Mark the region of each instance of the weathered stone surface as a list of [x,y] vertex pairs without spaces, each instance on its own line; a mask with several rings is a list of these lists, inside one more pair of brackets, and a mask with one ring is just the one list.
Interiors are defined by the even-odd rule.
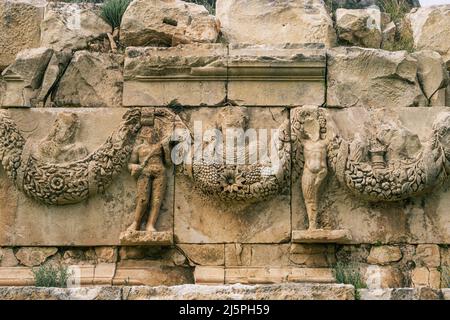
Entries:
[[[0,206],[1,210],[0,221],[0,246],[116,246],[120,244],[119,239],[120,233],[124,231],[131,225],[134,214],[135,205],[136,183],[135,179],[124,169],[105,191],[77,205],[60,206],[43,204],[28,197],[14,187],[13,183],[8,179],[4,170],[0,168]],[[120,108],[94,109],[35,108],[28,110],[10,109],[6,112],[22,132],[32,133],[28,144],[36,146],[51,133],[55,130],[55,120],[64,115],[63,119],[78,119],[80,128],[72,132],[73,138],[70,143],[62,145],[65,149],[56,149],[63,153],[58,157],[70,155],[68,161],[79,160],[81,155],[73,151],[85,150],[87,155],[97,151],[120,125],[123,116],[128,110]],[[174,184],[173,175],[167,173],[167,188],[156,228],[160,231],[173,230],[173,198]],[[58,134],[68,135],[67,129],[63,126],[57,130]],[[164,124],[156,119],[156,127],[161,129]],[[65,160],[56,160],[59,164]]]
[[196,284],[217,285],[221,285],[225,284],[225,268],[216,266],[196,266],[194,272],[195,285]]
[[336,262],[335,251],[334,245],[318,244],[301,244],[293,243],[290,247],[290,251],[289,260],[293,263],[297,265],[303,265],[307,267],[330,267]]
[[123,73],[122,75],[123,58],[121,55],[97,53],[95,52],[77,51],[74,56],[62,78],[55,96],[54,102],[59,107],[97,107],[113,108],[122,106]]
[[43,77],[41,87],[39,93],[36,98],[33,104],[34,106],[43,107],[48,107],[53,105],[51,103],[54,97],[55,90],[59,82],[60,78],[63,74],[66,69],[72,58],[72,54],[70,50],[66,50],[64,51],[55,51],[52,56],[48,64]]
[[390,266],[378,266],[372,265],[366,267],[363,273],[363,279],[369,289],[392,288],[400,288],[404,286],[404,277],[402,273],[398,268]]
[[415,52],[411,55],[418,60],[418,68],[417,73],[418,79],[424,94],[429,101],[430,106],[442,106],[446,104],[445,97],[445,93],[449,80],[447,68],[440,54],[434,51],[428,50],[424,50]]
[[434,289],[439,289],[441,282],[441,275],[439,271],[435,268],[420,267],[414,269],[411,273],[411,279],[413,287],[430,287]]
[[321,46],[295,45],[272,45],[237,44],[229,46],[227,78],[227,99],[239,105],[252,106],[275,106],[322,105],[325,101],[325,51]]
[[197,106],[201,105],[212,106],[219,104],[226,99],[226,77],[227,71],[226,66],[227,46],[220,44],[191,44],[168,48],[155,48],[151,47],[135,48],[127,48],[125,61],[124,74],[125,79],[123,101],[123,106],[166,106],[172,103],[178,103],[185,106]]
[[0,288],[0,299],[5,300],[120,300],[122,296],[122,288],[118,287],[103,287],[80,288],[47,288],[25,287],[8,287]]
[[126,46],[175,46],[179,44],[197,42],[211,43],[216,42],[219,34],[219,29],[216,21],[203,6],[178,0],[156,0],[152,1],[138,0],[134,0],[126,10],[121,23],[121,42]]
[[442,289],[443,296],[444,300],[450,300],[450,289]]
[[30,49],[26,49],[18,53],[14,62],[9,67],[4,70],[2,74],[4,81],[6,81],[6,89],[2,103],[2,107],[30,107],[32,103],[32,99],[36,97],[42,84],[45,72],[48,65],[53,54],[53,50],[42,47],[40,48]]
[[18,265],[18,261],[15,256],[13,250],[14,249],[6,248],[0,248],[0,267],[14,267]]
[[118,253],[117,254],[117,249],[113,247],[96,247],[95,250],[96,255],[98,263],[113,263],[117,261]]
[[420,50],[427,49],[436,51],[442,55],[445,62],[449,65],[450,61],[450,5],[442,5],[438,6],[433,6],[420,8],[412,10],[410,14],[407,17],[410,23],[413,32],[414,46],[416,50]]
[[327,284],[293,284],[271,285],[259,285],[251,286],[236,284],[238,285],[218,286],[187,285],[171,287],[159,287],[155,288],[147,287],[128,287],[123,288],[123,299],[126,300],[221,300],[237,299],[241,300],[353,300],[354,296],[353,287],[349,285]]
[[112,32],[111,28],[99,15],[95,10],[99,11],[101,9],[94,4],[78,3],[72,3],[50,2],[45,9],[44,18],[41,24],[41,38],[40,42],[42,47],[48,47],[58,51],[65,49],[78,50],[87,49],[90,42],[105,36],[107,32]]
[[58,250],[57,248],[47,247],[22,247],[16,252],[16,257],[22,265],[30,267],[38,266],[45,262],[47,258],[55,254]]
[[288,282],[309,283],[332,283],[336,282],[331,269],[327,268],[309,268],[289,267],[225,267],[225,283],[230,284],[243,283],[241,284],[278,283]]
[[140,246],[144,245],[149,246],[153,245],[160,246],[167,246],[173,244],[173,233],[169,231],[160,232],[156,232],[136,231],[127,230],[120,234],[120,243],[123,245],[129,245]]
[[17,0],[10,1],[2,0],[0,4],[0,72],[14,61],[16,54],[25,49],[39,47],[40,37],[40,24],[43,18],[44,8],[46,1],[42,0],[33,1]]
[[327,105],[339,107],[353,107],[357,106],[372,107],[385,107],[390,108],[397,107],[426,106],[427,102],[417,81],[418,61],[405,51],[391,52],[376,49],[352,48],[341,47],[328,50]]
[[428,288],[399,288],[397,289],[359,289],[358,291],[360,295],[360,300],[440,300],[441,298],[439,291]]
[[436,267],[440,266],[440,253],[439,246],[435,244],[422,244],[417,246],[415,254],[415,258],[416,262],[419,266],[432,267]]
[[[285,191],[257,202],[235,201],[226,201],[214,195],[207,195],[190,176],[183,173],[177,172],[176,176],[175,197],[175,221],[174,230],[175,242],[184,243],[277,243],[290,239],[290,223],[289,192]],[[231,127],[238,128],[244,123],[244,128],[251,128],[256,130],[278,128],[286,123],[287,116],[283,108],[231,108],[193,108],[185,109],[182,116],[190,130],[194,132],[194,120],[202,123],[201,133],[213,128],[224,129]],[[227,172],[232,171],[234,167],[228,170],[224,167],[225,174],[219,178],[222,183],[229,183],[223,180]],[[235,119],[239,124],[233,123]]]
[[[367,201],[349,191],[345,184],[338,181],[332,170],[321,190],[321,198],[318,210],[319,227],[332,230],[345,229],[352,231],[352,244],[371,243],[393,244],[398,243],[439,244],[450,242],[448,230],[450,223],[448,212],[449,197],[447,188],[436,186],[434,190],[422,196],[411,198],[406,201],[397,201],[386,203],[379,202],[375,203]],[[388,166],[401,161],[413,161],[430,142],[430,138],[433,134],[431,129],[438,116],[444,116],[449,109],[442,107],[432,108],[415,108],[412,113],[410,108],[382,109],[376,108],[370,109],[365,108],[333,109],[328,109],[330,127],[334,127],[339,136],[347,141],[362,141],[361,157],[367,157],[369,146],[364,144],[368,136],[380,137],[388,145],[385,159]],[[307,228],[307,217],[299,179],[292,178],[292,198],[291,202],[293,230],[303,230]],[[333,133],[329,131],[331,138]]]
[[227,40],[231,43],[274,44],[297,43],[322,43],[329,47],[334,46],[336,35],[333,26],[333,22],[322,1],[316,0],[305,2],[294,1],[286,2],[287,1],[278,2],[267,0],[218,0],[216,4],[216,14],[220,22],[222,32]]
[[225,249],[223,244],[209,244],[197,245],[183,244],[179,244],[178,246],[186,256],[190,262],[194,265],[217,266],[224,265],[225,257],[224,253]]
[[291,264],[289,260],[289,244],[242,244],[237,243],[233,244],[225,244],[225,265],[227,266],[286,266]]
[[367,260],[368,263],[372,264],[376,264],[383,265],[398,261],[402,258],[402,254],[400,248],[396,246],[373,246],[371,249],[370,254]]
[[348,243],[352,241],[352,237],[349,230],[332,230],[319,229],[315,230],[292,230],[292,242],[297,243]]
[[339,40],[351,45],[360,46],[370,48],[380,48],[382,41],[381,12],[378,8],[356,9],[340,9],[342,8],[336,10],[336,26]]
[[0,288],[4,286],[30,286],[35,284],[34,277],[31,268],[25,267],[0,267]]
[[116,270],[113,280],[113,285],[142,285],[159,286],[164,285],[171,286],[185,284],[194,283],[193,273],[191,268],[175,266],[161,265],[161,263],[149,261],[127,260],[128,261],[123,261],[118,264]]

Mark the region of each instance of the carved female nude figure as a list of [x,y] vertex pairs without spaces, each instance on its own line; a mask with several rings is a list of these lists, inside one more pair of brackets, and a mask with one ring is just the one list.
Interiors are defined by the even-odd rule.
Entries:
[[304,157],[305,161],[302,179],[302,189],[309,221],[309,230],[313,230],[318,229],[317,219],[319,196],[320,188],[322,183],[326,177],[328,172],[327,165],[327,141],[320,139],[320,125],[317,119],[310,118],[305,121],[304,126],[303,147]]
[[138,138],[142,142],[136,146],[132,153],[128,167],[133,177],[137,178],[137,185],[136,206],[134,222],[128,229],[134,231],[139,231],[144,216],[148,210],[150,204],[150,211],[146,227],[146,231],[151,232],[156,232],[155,226],[157,221],[164,196],[167,182],[165,171],[165,155],[163,142],[158,141],[158,135],[155,128],[151,127],[143,127]]

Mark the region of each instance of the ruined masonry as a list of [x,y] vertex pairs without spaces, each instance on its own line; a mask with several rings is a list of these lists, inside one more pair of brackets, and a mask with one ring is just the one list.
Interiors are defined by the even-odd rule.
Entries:
[[[0,0],[0,299],[46,298],[73,299],[80,297],[102,299],[219,299],[235,296],[250,299],[450,299],[450,81],[450,5],[420,8],[410,0],[411,10],[399,22],[375,6],[357,9],[340,8],[333,12],[321,1],[217,0],[214,16],[204,6],[179,0],[133,0],[124,13],[120,26],[114,28],[101,18],[102,4],[50,2],[43,0]],[[53,288],[34,288],[33,270],[44,265],[64,265],[75,271],[80,288],[69,290]],[[358,291],[336,278],[336,267],[343,266],[356,269],[367,288]],[[244,132],[241,149],[230,132]]]

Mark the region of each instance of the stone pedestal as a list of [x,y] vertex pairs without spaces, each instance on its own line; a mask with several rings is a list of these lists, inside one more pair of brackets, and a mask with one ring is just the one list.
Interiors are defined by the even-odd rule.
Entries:
[[295,243],[349,243],[352,239],[350,231],[345,229],[341,230],[330,230],[318,229],[316,230],[294,230],[292,233],[292,242]]
[[124,232],[120,236],[120,241],[121,245],[132,246],[169,246],[173,244],[173,233],[168,231],[158,232],[134,231],[129,230]]

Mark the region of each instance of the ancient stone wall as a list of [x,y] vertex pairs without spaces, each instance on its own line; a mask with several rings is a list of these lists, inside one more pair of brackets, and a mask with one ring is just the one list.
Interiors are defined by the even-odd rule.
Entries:
[[[376,8],[339,10],[332,15],[322,1],[218,0],[215,17],[202,6],[177,0],[133,1],[125,12],[120,27],[114,29],[99,17],[102,5],[0,1],[0,147],[0,286],[33,286],[33,270],[43,265],[67,265],[75,272],[80,285],[126,285],[169,286],[195,284],[225,285],[240,284],[281,284],[288,296],[293,282],[326,284],[341,282],[337,272],[340,265],[356,270],[368,288],[357,295],[362,298],[419,299],[429,293],[395,290],[391,288],[433,288],[431,296],[444,296],[440,289],[448,287],[450,271],[450,193],[450,120],[449,45],[450,6],[413,9],[398,22]],[[96,297],[126,299],[152,296],[179,297],[177,289],[151,293],[129,288],[91,293]],[[318,294],[333,299],[355,298],[344,286],[317,286]],[[258,287],[229,287],[245,297],[259,294]],[[410,29],[410,47],[394,48],[406,32]],[[1,288],[0,297],[6,298],[27,293]],[[298,297],[310,298],[309,289],[295,287]],[[69,298],[66,293],[41,291],[41,295]],[[19,18],[24,9],[32,22],[25,27]],[[382,294],[371,290],[385,288]]]

